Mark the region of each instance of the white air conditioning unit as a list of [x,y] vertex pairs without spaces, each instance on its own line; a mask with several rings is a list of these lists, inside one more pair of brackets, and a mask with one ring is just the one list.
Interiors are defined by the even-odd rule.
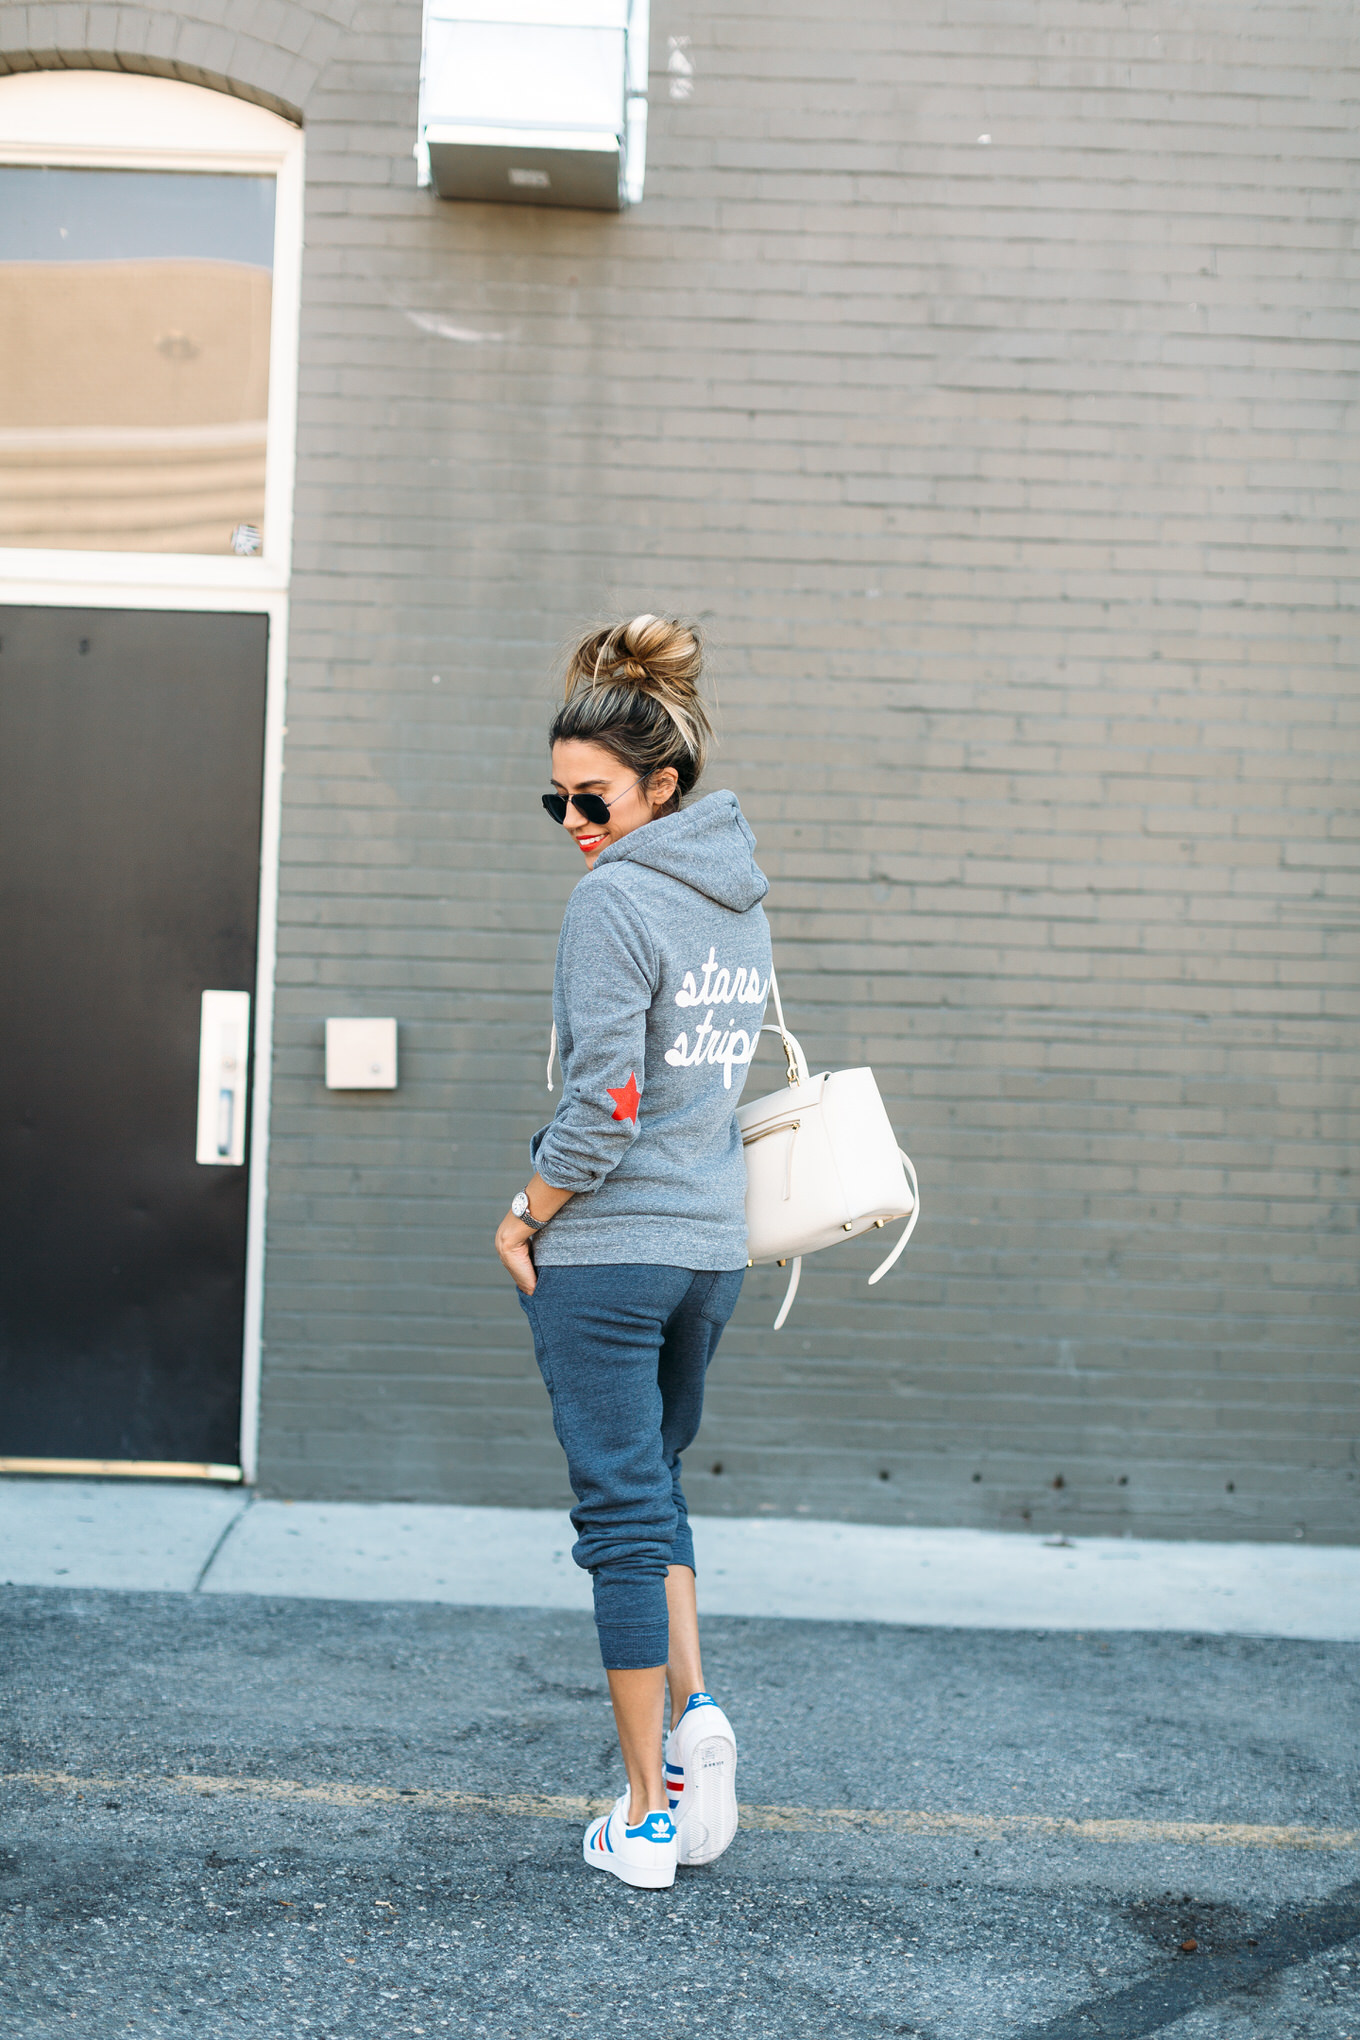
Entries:
[[425,0],[417,159],[419,180],[440,197],[616,211],[642,198],[645,159],[649,0]]

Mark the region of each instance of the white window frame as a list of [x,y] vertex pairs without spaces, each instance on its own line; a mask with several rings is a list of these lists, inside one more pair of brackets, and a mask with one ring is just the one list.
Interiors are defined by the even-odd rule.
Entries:
[[0,597],[10,581],[233,589],[243,593],[286,589],[290,572],[302,235],[303,141],[301,130],[254,104],[203,87],[125,73],[65,70],[14,74],[0,78],[0,164],[271,174],[276,180],[275,225],[263,553],[258,558],[193,554],[0,547]]
[[0,547],[0,604],[264,614],[269,622],[253,1056],[240,1444],[240,1478],[253,1483],[257,1471],[272,1048],[295,448],[304,154],[302,130],[251,103],[200,86],[116,72],[59,70],[0,76],[0,163],[270,174],[276,183],[264,546],[261,557]]

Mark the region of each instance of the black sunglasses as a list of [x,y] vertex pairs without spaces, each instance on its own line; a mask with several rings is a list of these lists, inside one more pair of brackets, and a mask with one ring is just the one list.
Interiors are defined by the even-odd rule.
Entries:
[[[568,806],[574,806],[584,819],[599,826],[607,825],[611,808],[599,796],[588,793],[565,796],[554,793],[542,795],[542,806],[557,824],[564,824]],[[615,804],[647,775],[643,774],[615,798]]]

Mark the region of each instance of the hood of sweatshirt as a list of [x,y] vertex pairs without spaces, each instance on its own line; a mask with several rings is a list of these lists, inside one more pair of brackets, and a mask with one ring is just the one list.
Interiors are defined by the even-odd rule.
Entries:
[[638,828],[600,852],[595,869],[614,862],[633,862],[673,878],[729,910],[744,912],[764,898],[769,888],[767,879],[754,860],[756,841],[733,792],[716,790],[689,807]]

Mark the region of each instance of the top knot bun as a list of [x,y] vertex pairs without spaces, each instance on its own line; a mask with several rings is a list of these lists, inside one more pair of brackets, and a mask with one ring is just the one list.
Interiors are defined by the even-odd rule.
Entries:
[[589,633],[573,650],[565,673],[564,706],[553,723],[550,740],[573,739],[601,744],[642,776],[672,765],[679,775],[678,796],[688,792],[702,773],[712,730],[699,688],[704,649],[698,628],[679,619],[645,613]]
[[678,697],[695,696],[702,669],[702,644],[697,628],[678,620],[646,613],[589,634],[576,648],[566,673],[567,699],[581,683],[593,686],[620,681],[671,687]]

